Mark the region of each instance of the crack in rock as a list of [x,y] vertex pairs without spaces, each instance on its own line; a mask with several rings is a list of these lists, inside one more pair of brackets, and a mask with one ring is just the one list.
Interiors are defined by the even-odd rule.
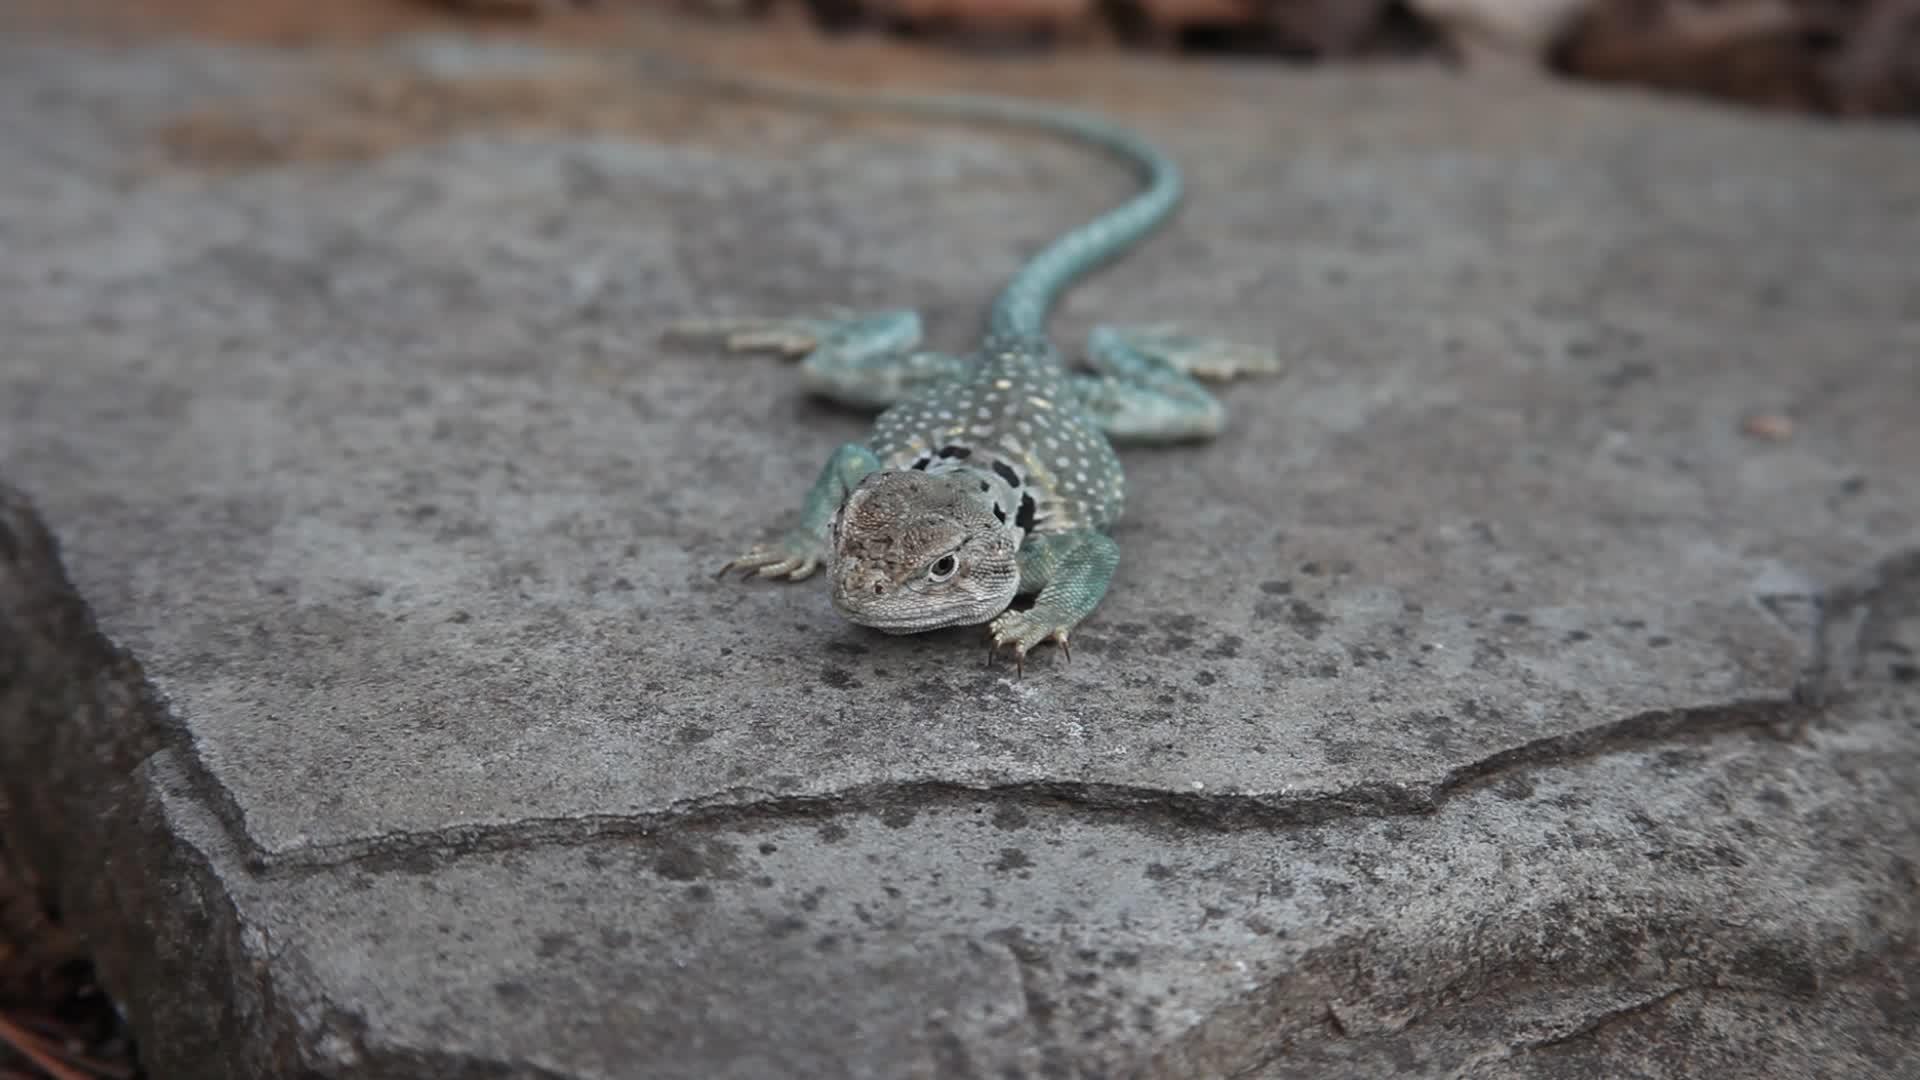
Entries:
[[[1812,707],[1824,706],[1857,684],[1911,682],[1920,677],[1920,668],[1913,663],[1920,636],[1920,548],[1898,550],[1877,561],[1861,579],[1837,585],[1811,597],[1813,623],[1808,633],[1810,658],[1795,683],[1793,700]],[[1783,621],[1787,596],[1759,597],[1763,607]]]
[[[1920,604],[1920,550],[1881,559],[1863,584],[1836,587],[1818,597],[1813,631],[1815,660],[1791,697],[1646,711],[1577,731],[1544,737],[1455,766],[1428,784],[1366,783],[1310,794],[1187,792],[1127,784],[1056,780],[981,785],[949,780],[885,781],[818,795],[779,795],[752,788],[733,788],[650,813],[551,818],[393,834],[278,853],[264,851],[244,829],[244,811],[193,750],[193,734],[146,682],[148,702],[166,742],[183,747],[189,778],[258,874],[311,873],[349,864],[419,868],[463,856],[534,844],[571,846],[606,840],[657,837],[662,831],[738,827],[933,805],[1003,805],[1129,818],[1137,822],[1216,830],[1298,828],[1346,819],[1433,813],[1453,797],[1508,774],[1676,741],[1745,732],[1792,738],[1845,685],[1837,673],[1857,675],[1865,654],[1892,641],[1889,620]],[[5,537],[9,563],[50,575],[60,570],[57,550],[26,499],[14,492],[3,507],[19,526]],[[59,576],[60,592],[84,611],[84,603]]]
[[[818,795],[779,795],[752,788],[733,788],[650,813],[536,819],[388,835],[276,853],[263,850],[244,829],[244,811],[194,750],[192,733],[142,677],[146,702],[164,742],[182,748],[190,781],[245,855],[246,864],[255,874],[312,873],[347,864],[393,865],[416,869],[472,854],[536,844],[571,846],[606,840],[657,837],[662,831],[738,827],[933,805],[1004,805],[1116,817],[1140,823],[1218,830],[1299,828],[1352,818],[1428,814],[1458,794],[1514,772],[1683,740],[1747,731],[1789,738],[1813,717],[1813,703],[1834,696],[1833,671],[1854,672],[1853,653],[1886,635],[1884,609],[1913,607],[1920,588],[1920,552],[1906,552],[1881,561],[1863,586],[1837,588],[1821,601],[1815,634],[1822,658],[1816,692],[1781,700],[1748,700],[1687,708],[1651,710],[1565,734],[1544,737],[1455,766],[1429,784],[1365,783],[1309,794],[1188,792],[1125,784],[1055,780],[980,785],[950,780],[885,781]],[[84,613],[85,604],[61,575],[57,549],[25,497],[13,492],[2,507],[17,526],[6,537],[7,560],[21,572],[58,582],[61,598]],[[1848,637],[1836,632],[1842,623],[1859,629]]]
[[1519,1041],[1501,1049],[1473,1055],[1451,1074],[1452,1080],[1466,1080],[1481,1066],[1514,1059],[1529,1054],[1597,1037],[1608,1029],[1635,1017],[1655,1012],[1683,994],[1712,989],[1708,986],[1687,984],[1674,987],[1615,1008],[1605,1010],[1584,1018],[1565,1030],[1538,1038]]
[[272,875],[303,875],[351,864],[371,869],[399,867],[417,872],[461,857],[537,845],[574,846],[610,840],[659,839],[663,833],[731,829],[905,809],[1015,805],[1035,811],[1074,812],[1134,823],[1222,831],[1303,828],[1342,820],[1432,814],[1453,798],[1511,773],[1673,743],[1745,732],[1775,738],[1793,738],[1812,719],[1812,711],[1787,701],[1756,700],[1692,708],[1652,710],[1579,731],[1537,739],[1450,769],[1438,780],[1421,786],[1384,782],[1307,795],[1196,793],[1133,785],[1075,781],[1035,781],[980,785],[948,780],[882,781],[818,795],[778,795],[749,788],[734,788],[653,813],[530,819],[503,825],[460,826],[267,853],[242,834],[235,837],[253,870]]

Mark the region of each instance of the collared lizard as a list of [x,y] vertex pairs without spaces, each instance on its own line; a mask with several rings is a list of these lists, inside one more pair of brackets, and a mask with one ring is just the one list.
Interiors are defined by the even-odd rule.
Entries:
[[[989,622],[990,657],[1007,648],[1021,668],[1028,650],[1051,639],[1067,654],[1069,634],[1103,599],[1120,554],[1108,531],[1122,512],[1126,482],[1111,441],[1162,442],[1211,437],[1224,426],[1224,408],[1198,380],[1278,371],[1278,358],[1270,351],[1197,338],[1170,327],[1093,330],[1085,371],[1073,371],[1045,334],[1046,317],[1064,288],[1096,266],[1127,251],[1167,219],[1182,199],[1183,180],[1175,162],[1144,139],[1095,115],[1001,98],[969,95],[869,95],[775,81],[723,79],[725,88],[837,108],[875,108],[1039,129],[1117,156],[1140,172],[1145,186],[1126,203],[1062,235],[1031,258],[993,300],[979,345],[964,358],[921,349],[921,322],[913,310],[813,318],[732,318],[677,324],[675,335],[722,338],[730,348],[805,356],[800,371],[809,390],[855,407],[884,407],[868,439],[837,448],[805,497],[798,526],[726,563],[719,572],[800,581],[827,567],[834,609],[854,623],[897,634]],[[1013,609],[1014,598],[1038,593],[1028,610]]]

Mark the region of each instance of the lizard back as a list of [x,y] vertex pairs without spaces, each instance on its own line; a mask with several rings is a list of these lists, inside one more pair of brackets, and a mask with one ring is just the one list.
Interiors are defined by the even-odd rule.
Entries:
[[1006,340],[990,333],[969,376],[927,388],[888,409],[876,420],[870,444],[883,467],[943,472],[966,469],[993,476],[1010,487],[1018,524],[1030,533],[1068,532],[1078,528],[1104,529],[1120,517],[1125,497],[1124,474],[1116,453],[1068,386],[1066,367],[1056,349],[1040,337]]
[[1182,197],[1184,182],[1177,163],[1145,140],[1094,115],[1000,99],[955,95],[901,97],[881,95],[878,102],[973,119],[990,119],[1050,132],[1121,158],[1138,172],[1146,185],[1127,202],[1061,235],[1026,261],[997,295],[990,309],[985,333],[969,375],[924,389],[888,409],[877,419],[870,443],[883,468],[911,468],[934,472],[971,470],[1010,487],[1017,523],[1031,535],[1109,528],[1122,514],[1125,498],[1124,470],[1108,439],[1069,385],[1066,361],[1046,337],[1045,323],[1058,297],[1075,280],[1138,242],[1172,215]]

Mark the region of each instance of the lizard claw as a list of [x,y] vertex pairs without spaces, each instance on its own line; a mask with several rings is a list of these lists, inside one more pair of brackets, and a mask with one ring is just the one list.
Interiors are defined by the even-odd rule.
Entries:
[[1068,627],[1051,624],[1036,618],[1029,612],[1007,611],[996,617],[990,624],[988,660],[989,665],[1003,648],[1010,649],[1016,668],[1016,678],[1023,676],[1025,657],[1033,647],[1047,641],[1052,641],[1060,647],[1065,658],[1070,662],[1070,650],[1068,644]]
[[742,581],[756,577],[768,578],[783,577],[790,581],[802,581],[816,573],[821,567],[824,561],[819,552],[807,550],[794,551],[791,542],[774,546],[756,545],[745,554],[726,563],[714,575],[717,580],[736,570],[740,570]]

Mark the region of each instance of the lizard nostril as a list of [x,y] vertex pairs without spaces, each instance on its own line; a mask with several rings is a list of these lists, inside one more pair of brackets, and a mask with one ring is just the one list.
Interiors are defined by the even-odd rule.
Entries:
[[876,582],[872,588],[874,595],[878,596],[884,594],[884,584]]

